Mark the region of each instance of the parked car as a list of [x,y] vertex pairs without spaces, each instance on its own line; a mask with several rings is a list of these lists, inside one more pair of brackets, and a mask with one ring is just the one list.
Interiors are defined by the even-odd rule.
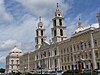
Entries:
[[95,72],[100,73],[100,69],[96,69]]

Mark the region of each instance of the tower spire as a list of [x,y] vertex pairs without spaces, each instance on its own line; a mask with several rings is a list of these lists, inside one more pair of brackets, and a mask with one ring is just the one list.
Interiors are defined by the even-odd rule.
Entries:
[[82,27],[82,23],[80,18],[79,16],[78,23],[78,28],[81,28]]
[[59,3],[57,3],[57,7],[56,11],[59,11]]
[[41,23],[41,17],[40,15],[39,20]]

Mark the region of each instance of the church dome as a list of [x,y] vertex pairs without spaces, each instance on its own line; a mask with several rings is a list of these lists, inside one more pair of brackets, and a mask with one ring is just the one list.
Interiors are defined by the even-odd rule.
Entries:
[[82,22],[79,17],[78,23],[78,27],[75,31],[75,33],[77,33],[84,30],[83,25],[82,27]]
[[77,33],[84,30],[84,28],[82,27],[78,28],[75,30],[75,33]]
[[17,57],[22,55],[22,50],[19,49],[15,47],[15,48],[11,50],[9,55],[12,56],[16,57],[17,55]]

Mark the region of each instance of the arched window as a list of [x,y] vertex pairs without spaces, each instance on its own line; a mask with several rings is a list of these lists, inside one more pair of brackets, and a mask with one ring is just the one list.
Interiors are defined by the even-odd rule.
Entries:
[[36,31],[37,37],[38,35],[38,31]]
[[56,26],[56,20],[53,21],[54,26]]
[[54,30],[54,36],[56,36],[56,30]]
[[63,36],[63,31],[64,30],[60,29],[60,35]]
[[41,45],[43,42],[43,37],[41,40]]
[[62,26],[62,19],[59,19],[59,25]]
[[41,30],[41,36],[43,36],[43,30]]
[[11,64],[13,64],[14,60],[11,60]]

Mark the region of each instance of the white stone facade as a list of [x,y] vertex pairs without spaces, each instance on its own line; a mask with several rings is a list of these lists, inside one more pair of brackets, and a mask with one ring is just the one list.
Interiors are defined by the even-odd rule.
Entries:
[[22,51],[19,49],[15,47],[16,48],[12,49],[8,56],[6,58],[6,72],[9,73],[14,72],[18,72],[19,70],[19,64],[20,66],[19,57],[22,55]]

